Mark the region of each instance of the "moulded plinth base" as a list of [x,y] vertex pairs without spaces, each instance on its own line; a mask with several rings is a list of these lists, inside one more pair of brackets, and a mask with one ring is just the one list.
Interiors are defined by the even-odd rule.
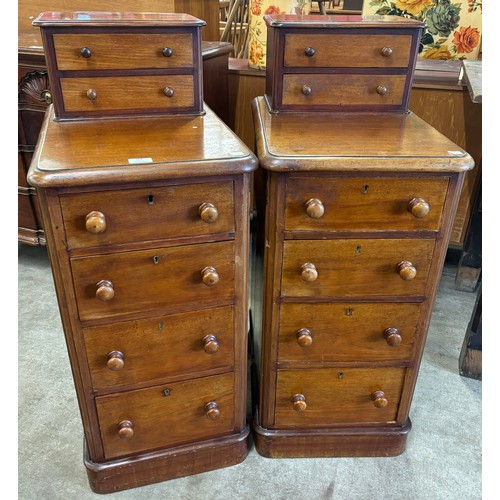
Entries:
[[178,447],[166,449],[104,463],[93,463],[88,456],[86,446],[84,448],[84,461],[91,489],[97,493],[109,493],[141,486],[235,465],[243,461],[248,453],[248,445],[249,427],[248,424],[241,433]]
[[299,429],[266,429],[260,426],[258,420],[258,414],[256,414],[253,425],[255,437],[255,446],[260,455],[270,458],[305,458],[328,457],[386,457],[399,455],[405,450],[407,437],[411,427],[410,419],[402,427],[367,427],[345,428]]

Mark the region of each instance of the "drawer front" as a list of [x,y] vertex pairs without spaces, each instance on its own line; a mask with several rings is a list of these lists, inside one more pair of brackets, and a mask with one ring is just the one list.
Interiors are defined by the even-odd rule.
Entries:
[[[291,296],[320,298],[336,296],[344,297],[351,296],[399,296],[424,295],[435,242],[429,239],[390,239],[386,240],[368,239],[350,240],[310,241],[285,241],[284,246],[282,277],[282,296]],[[398,269],[400,262],[410,262],[416,273],[413,279],[406,280],[401,277],[400,271],[407,277],[410,269]]]
[[231,232],[235,230],[234,216],[233,183],[229,181],[198,184],[74,194],[61,196],[60,201],[64,219],[68,248],[100,246],[139,241],[148,241],[168,238],[192,236]]
[[193,41],[191,33],[167,34],[160,34],[144,33],[136,34],[116,33],[86,34],[54,34],[53,38],[56,55],[58,71],[73,70],[143,69],[148,68],[187,68],[193,66]]
[[387,75],[379,74],[375,75],[331,74],[284,74],[283,79],[283,92],[282,101],[283,105],[323,106],[362,105],[378,106],[401,105],[402,103],[406,79],[406,75]]
[[159,76],[134,76],[112,77],[64,78],[60,79],[65,112],[92,112],[118,110],[164,109],[190,107],[194,106],[194,84],[192,75],[163,75]]
[[288,177],[286,192],[286,213],[285,230],[365,230],[369,231],[400,230],[424,230],[439,231],[443,209],[448,186],[448,178],[431,179],[427,178],[338,178]]
[[285,303],[280,306],[278,360],[285,362],[308,362],[323,361],[340,362],[409,360],[415,336],[421,306],[416,304],[359,303],[351,304],[293,304]]
[[81,321],[114,317],[126,314],[145,313],[151,311],[161,311],[165,314],[180,312],[201,306],[208,307],[233,304],[234,298],[234,242],[220,242],[207,244],[160,248],[88,257],[75,258],[71,260],[76,298]]
[[233,308],[225,307],[159,317],[143,320],[115,323],[108,325],[83,329],[88,362],[95,390],[121,386],[210,370],[230,370],[234,365],[233,328]]
[[[396,419],[405,373],[405,368],[340,368],[338,369],[289,370],[279,370],[277,376],[277,384],[275,422],[277,428],[283,427],[300,426],[301,428],[350,423],[393,423]],[[383,394],[377,393],[382,390]]]
[[[230,433],[234,426],[233,373],[157,386],[149,388],[96,398],[96,402],[105,458],[112,458],[124,455],[208,439]],[[214,418],[218,412],[218,417],[213,419],[207,416],[207,403],[214,403],[211,414]]]
[[289,67],[300,67],[313,68],[330,67],[363,68],[374,67],[391,68],[408,66],[412,39],[411,35],[360,35],[338,34],[334,35],[308,34],[287,34],[285,39],[284,66]]

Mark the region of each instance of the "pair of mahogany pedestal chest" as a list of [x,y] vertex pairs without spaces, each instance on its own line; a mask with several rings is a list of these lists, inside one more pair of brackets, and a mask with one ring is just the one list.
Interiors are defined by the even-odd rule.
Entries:
[[[85,463],[92,489],[102,494],[235,464],[246,458],[249,426],[246,421],[250,176],[257,166],[255,155],[203,104],[200,66],[200,30],[203,22],[186,15],[94,13],[43,13],[34,23],[41,27],[54,99],[46,117],[28,179],[38,190],[56,289],[85,434]],[[464,171],[473,166],[470,157],[406,109],[421,25],[412,21],[356,18],[281,16],[269,18],[268,92],[253,103],[260,169],[254,174],[259,230],[255,237],[265,262],[254,269],[253,276],[263,273],[263,287],[253,287],[256,327],[255,336],[260,364],[260,396],[254,423],[257,450],[268,457],[393,455],[403,451],[409,425],[408,414],[436,289]],[[359,58],[340,59],[347,47],[358,47]]]

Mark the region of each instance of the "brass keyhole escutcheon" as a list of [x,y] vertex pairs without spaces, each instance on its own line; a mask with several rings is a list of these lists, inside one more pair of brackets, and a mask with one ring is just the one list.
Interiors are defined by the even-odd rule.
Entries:
[[369,189],[369,185],[364,185],[362,188],[363,195],[364,194],[368,194]]
[[154,195],[148,195],[147,200],[147,201],[149,205],[153,205],[154,203]]
[[164,396],[170,396],[171,391],[170,390],[169,388],[165,388],[164,390],[163,388],[163,392],[162,390]]
[[153,261],[155,265],[158,264],[159,264],[160,260],[159,256],[154,255],[156,256],[153,257]]
[[345,312],[346,316],[352,316],[353,311],[352,308],[346,308]]
[[361,246],[359,245],[357,245],[355,251],[356,254],[360,254],[361,252]]

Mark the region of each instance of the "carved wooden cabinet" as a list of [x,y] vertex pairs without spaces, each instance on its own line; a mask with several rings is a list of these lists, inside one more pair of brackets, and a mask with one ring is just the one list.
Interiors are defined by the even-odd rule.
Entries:
[[[206,105],[202,114],[154,114],[142,117],[102,115],[97,119],[60,120],[50,105],[28,177],[29,184],[37,188],[47,239],[47,245],[84,429],[85,445],[85,464],[92,489],[101,494],[241,463],[248,451],[246,413],[246,376],[248,305],[249,178],[257,159]],[[129,27],[123,18],[102,21],[115,23],[125,33]],[[163,23],[161,14],[150,21],[155,27]],[[168,15],[167,32],[173,18]],[[63,102],[67,90],[61,86]]]
[[[252,100],[257,150],[261,168],[256,185],[258,221],[255,267],[258,274],[259,254],[263,260],[262,286],[255,286],[252,310],[254,314],[256,357],[259,363],[260,391],[254,422],[257,452],[267,457],[391,456],[403,453],[411,426],[409,413],[435,296],[465,173],[474,166],[471,156],[403,106],[395,110],[374,110],[363,101],[350,101],[350,112],[328,111],[318,112],[314,105],[300,109],[275,109],[269,99],[263,96]],[[326,17],[322,31],[316,20],[310,21],[316,31],[312,37],[305,19],[299,20],[304,26],[304,37],[297,25],[281,47],[283,52],[296,43],[309,48],[316,36],[325,47],[336,40],[337,27],[342,34],[342,20]],[[353,15],[347,22],[350,30],[365,28],[365,19]],[[317,70],[312,75],[321,74],[335,96],[336,73],[324,74]],[[275,72],[267,88],[285,88],[284,76]],[[385,31],[382,27],[368,38],[371,42]],[[281,21],[294,23],[293,16],[282,16]],[[411,66],[403,78],[412,79]],[[356,61],[355,45],[350,55]],[[282,51],[274,54],[282,61]],[[374,74],[368,70],[363,78]]]

